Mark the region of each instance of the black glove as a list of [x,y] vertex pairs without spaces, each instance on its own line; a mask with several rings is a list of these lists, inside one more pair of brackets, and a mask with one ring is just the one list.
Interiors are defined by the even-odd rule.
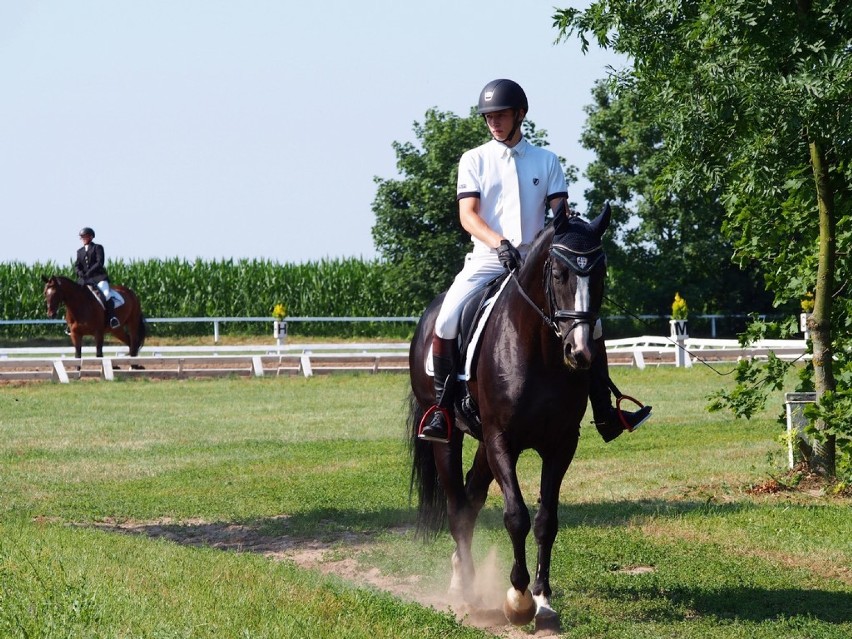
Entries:
[[498,258],[506,270],[510,271],[514,271],[520,266],[522,259],[519,252],[507,239],[502,240],[498,249]]

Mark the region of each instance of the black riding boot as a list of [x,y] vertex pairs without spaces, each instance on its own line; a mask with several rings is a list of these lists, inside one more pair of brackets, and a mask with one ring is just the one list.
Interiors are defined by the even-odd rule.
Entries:
[[114,329],[119,328],[120,324],[119,320],[115,316],[115,301],[111,298],[105,302],[105,306],[106,314],[109,326]]
[[611,385],[608,369],[605,346],[601,338],[597,343],[597,355],[593,360],[590,370],[590,382],[589,397],[592,407],[594,423],[598,431],[605,442],[610,442],[620,435],[625,429],[633,431],[649,418],[652,410],[651,406],[645,406],[636,411],[621,411],[621,416],[613,405],[610,391]]
[[[456,340],[434,337],[433,342],[433,362],[436,410],[431,413],[429,421],[423,426],[419,434],[420,439],[447,443],[449,440],[449,430],[452,426],[452,421],[455,384],[457,373],[457,363],[458,357]],[[445,418],[444,409],[450,417],[449,421]]]

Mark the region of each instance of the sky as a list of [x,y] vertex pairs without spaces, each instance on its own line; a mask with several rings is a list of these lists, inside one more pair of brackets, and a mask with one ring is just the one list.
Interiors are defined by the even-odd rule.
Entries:
[[[595,49],[583,54],[576,39],[555,45],[554,7],[585,6],[585,1],[535,0],[373,0],[369,2],[268,0],[5,0],[0,5],[0,208],[5,239],[0,261],[69,263],[80,245],[78,230],[92,226],[109,259],[265,259],[289,263],[353,257],[367,259],[378,257],[371,237],[376,180],[399,178],[392,142],[417,142],[412,127],[432,107],[466,117],[486,82],[505,76],[523,85],[530,103],[529,118],[548,133],[550,148],[583,171],[594,157],[578,144],[595,80],[606,77],[608,66],[621,64],[614,54]],[[589,183],[582,177],[570,190],[570,198],[585,210],[582,193]]]

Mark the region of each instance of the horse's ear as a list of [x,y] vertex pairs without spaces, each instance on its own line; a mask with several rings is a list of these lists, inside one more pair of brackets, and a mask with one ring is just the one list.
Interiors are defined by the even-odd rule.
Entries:
[[560,198],[559,203],[554,213],[553,220],[554,231],[557,236],[567,231],[567,227],[568,221],[566,201],[564,198]]
[[602,211],[596,218],[589,223],[596,234],[601,238],[606,231],[611,221],[611,208],[609,203],[607,201]]
[[41,276],[41,277],[44,283],[46,283],[51,279],[44,275]]

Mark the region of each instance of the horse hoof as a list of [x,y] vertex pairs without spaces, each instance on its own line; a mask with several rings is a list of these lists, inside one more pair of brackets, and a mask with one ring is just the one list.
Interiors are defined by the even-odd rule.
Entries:
[[513,587],[510,587],[507,592],[506,598],[503,605],[503,611],[508,621],[516,626],[520,626],[525,625],[531,622],[535,616],[536,610],[536,605],[530,592],[528,589],[521,593]]

